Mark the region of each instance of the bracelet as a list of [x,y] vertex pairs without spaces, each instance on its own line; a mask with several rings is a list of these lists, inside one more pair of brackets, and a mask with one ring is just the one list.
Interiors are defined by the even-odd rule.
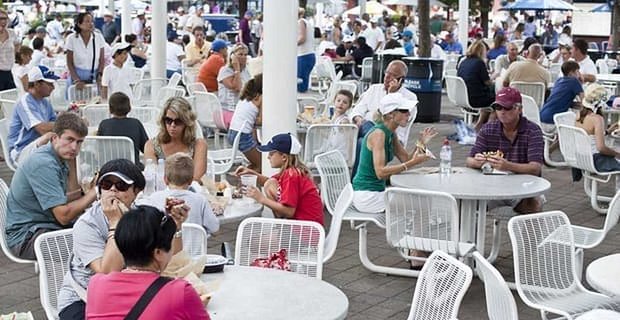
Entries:
[[178,230],[180,231],[175,232],[174,237],[175,238],[181,238],[182,236],[182,230]]
[[114,238],[114,232],[109,232],[107,237],[106,241],[111,240],[109,239]]

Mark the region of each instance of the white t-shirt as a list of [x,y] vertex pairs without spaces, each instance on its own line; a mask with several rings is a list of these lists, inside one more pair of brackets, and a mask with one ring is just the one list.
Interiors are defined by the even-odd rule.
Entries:
[[385,43],[385,38],[383,34],[383,31],[378,27],[373,28],[369,27],[359,35],[365,37],[367,45],[368,44],[375,52],[377,49],[377,45],[380,41],[381,42]]
[[199,17],[195,14],[191,14],[187,19],[185,23],[185,27],[186,29],[188,28],[191,30],[193,30],[193,28],[199,26],[204,27],[204,19],[201,17]]
[[30,69],[29,65],[23,65],[15,64],[12,70],[13,78],[14,78],[14,82],[19,93],[19,97],[25,94],[27,88],[24,88],[20,79],[25,75],[27,75],[27,74]]
[[[230,129],[238,132],[247,133],[252,133],[253,127],[256,121],[257,117],[259,113],[259,109],[250,101],[245,100],[241,100],[237,103],[230,125]],[[244,127],[244,121],[247,121],[247,123]]]
[[177,30],[183,30],[186,24],[188,19],[188,15],[182,15],[184,16],[179,16],[178,19],[177,26]]
[[41,65],[40,64],[43,58],[47,57],[46,56],[45,52],[44,52],[40,50],[33,50],[32,58],[30,63],[30,67]]
[[108,98],[115,92],[123,92],[131,99],[133,98],[132,94],[132,90],[130,85],[130,81],[132,77],[130,69],[126,67],[120,68],[113,64],[110,64],[104,68],[101,85],[108,88]]
[[[226,66],[221,68],[219,72],[217,77],[218,85],[218,98],[223,108],[229,110],[234,111],[237,103],[239,99],[239,93],[225,87],[222,81],[229,77],[234,76],[234,71],[231,66]],[[242,87],[249,81],[252,77],[247,68],[247,67],[240,72]]]
[[586,58],[579,62],[578,63],[580,67],[580,70],[579,70],[581,74],[586,74],[597,75],[597,69],[595,64],[588,55]]
[[185,55],[183,49],[180,45],[170,42],[166,42],[166,69],[169,70],[175,70],[173,71],[181,70],[182,66],[181,62],[178,57]]
[[[83,41],[82,37],[74,33],[68,36],[66,41],[65,48],[73,52],[73,61],[76,68],[87,70],[91,70],[93,59],[93,36],[90,37],[87,46]],[[97,71],[101,50],[104,46],[105,40],[101,34],[97,32],[94,32],[95,52],[94,67],[95,72]]]
[[142,41],[144,40],[144,37],[142,33],[144,28],[144,24],[143,23],[140,19],[136,17],[132,22],[132,33],[136,35],[137,36],[137,40]]

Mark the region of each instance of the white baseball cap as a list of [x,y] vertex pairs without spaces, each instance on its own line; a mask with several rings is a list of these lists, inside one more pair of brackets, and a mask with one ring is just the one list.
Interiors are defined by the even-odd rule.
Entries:
[[379,112],[383,115],[385,115],[396,110],[405,110],[410,111],[415,108],[418,103],[417,98],[415,100],[411,100],[406,98],[399,92],[391,93],[383,97],[380,101]]
[[112,48],[112,55],[114,56],[117,52],[118,51],[125,50],[132,46],[131,45],[130,43],[126,43],[122,42],[120,43],[116,43]]
[[[59,78],[58,77],[49,72],[44,75],[41,69],[41,67],[35,66],[37,67],[32,67],[28,72],[28,81],[32,83],[43,80],[44,81],[51,83],[55,83],[55,80]],[[46,69],[48,68],[43,67]]]

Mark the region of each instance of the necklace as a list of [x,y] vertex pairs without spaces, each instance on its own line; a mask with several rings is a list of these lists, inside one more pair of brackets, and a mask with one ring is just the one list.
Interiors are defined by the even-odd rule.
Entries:
[[126,268],[122,270],[122,272],[126,272],[141,273],[159,273],[159,271],[148,269],[135,268],[131,267],[126,267]]

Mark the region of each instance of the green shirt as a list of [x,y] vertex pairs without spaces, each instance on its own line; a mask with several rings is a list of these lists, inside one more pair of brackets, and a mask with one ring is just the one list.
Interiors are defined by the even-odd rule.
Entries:
[[374,128],[369,131],[363,139],[360,153],[360,157],[357,172],[353,180],[353,189],[357,191],[384,191],[386,187],[386,181],[377,177],[373,163],[373,152],[368,148],[367,143],[368,138],[371,133],[378,129],[382,130],[385,135],[384,148],[386,163],[390,162],[393,158],[394,154],[393,145],[393,132],[382,123],[374,125]]

